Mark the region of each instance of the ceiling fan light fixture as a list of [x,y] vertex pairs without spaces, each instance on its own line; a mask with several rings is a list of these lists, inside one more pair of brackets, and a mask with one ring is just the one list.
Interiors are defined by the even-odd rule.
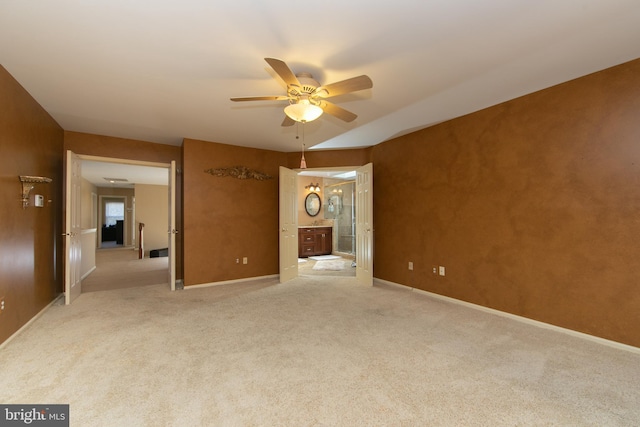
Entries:
[[315,120],[321,116],[323,112],[322,108],[318,106],[309,103],[299,102],[300,103],[291,104],[287,106],[284,110],[285,114],[293,120],[299,122],[303,123],[308,122]]

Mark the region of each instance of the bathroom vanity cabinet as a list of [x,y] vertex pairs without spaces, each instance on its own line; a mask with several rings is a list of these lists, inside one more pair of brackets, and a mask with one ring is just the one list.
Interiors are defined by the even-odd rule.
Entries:
[[299,240],[298,244],[299,252],[299,257],[306,257],[318,255],[327,255],[332,253],[332,227],[298,227],[298,236]]

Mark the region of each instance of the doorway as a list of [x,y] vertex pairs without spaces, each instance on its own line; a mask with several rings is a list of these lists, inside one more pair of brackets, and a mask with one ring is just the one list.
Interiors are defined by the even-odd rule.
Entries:
[[[306,170],[298,173],[298,205],[304,205],[305,209],[299,210],[298,229],[300,234],[299,245],[299,256],[298,265],[299,275],[356,277],[355,250],[355,169],[353,170]],[[313,239],[319,232],[325,241],[321,246],[321,253],[306,253],[310,249],[305,240]],[[306,208],[306,201],[310,194],[314,196],[320,205],[318,209],[311,212],[316,215],[310,216]]]
[[[351,167],[308,169],[296,171],[280,167],[280,281],[284,282],[297,276],[302,271],[309,272],[302,264],[309,259],[320,262],[330,262],[332,258],[342,261],[343,256],[353,256],[348,265],[355,268],[355,276],[358,282],[369,286],[373,284],[372,176],[373,164],[368,164],[361,167]],[[315,201],[320,197],[320,207],[313,205],[309,210],[307,201],[312,194]],[[329,252],[326,234],[328,228],[332,240]],[[340,239],[350,238],[350,242],[340,245]],[[304,257],[312,252],[314,257]],[[345,211],[345,196],[348,206]],[[343,197],[338,196],[341,188]],[[321,258],[315,257],[322,252]],[[345,190],[354,194],[345,194]],[[340,252],[339,247],[345,252]]]
[[[168,283],[175,286],[175,270],[172,266],[171,259],[175,259],[175,250],[170,257],[167,250],[173,240],[167,238],[167,225],[175,215],[175,203],[170,203],[175,185],[175,163],[168,164],[130,161],[118,159],[78,155],[80,164],[83,190],[77,201],[83,214],[81,224],[83,236],[93,233],[95,237],[81,249],[85,254],[84,259],[94,260],[93,265],[82,266],[82,276],[81,281],[87,284],[86,291],[100,290]],[[141,219],[136,217],[135,198],[136,190],[155,201],[164,197],[165,203],[147,208],[148,215],[154,220],[163,212],[167,218],[162,225],[155,224],[155,233],[150,229],[149,238],[155,236],[164,253],[150,259],[148,250],[144,259],[139,259],[136,248],[139,244],[134,227]],[[85,292],[85,285],[80,291]]]

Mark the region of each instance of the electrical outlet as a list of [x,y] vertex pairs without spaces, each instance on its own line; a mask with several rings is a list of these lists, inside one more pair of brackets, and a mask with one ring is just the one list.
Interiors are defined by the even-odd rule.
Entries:
[[409,261],[408,264],[408,268],[409,270],[413,270],[413,262]]
[[243,257],[243,264],[246,264],[244,265],[248,264],[248,259],[247,257]]
[[439,275],[441,276],[445,276],[445,267],[443,266],[439,266]]
[[5,309],[5,297],[1,297],[0,300],[0,314],[4,314],[3,313]]
[[239,264],[240,261],[239,258],[236,258],[236,264]]
[[436,274],[437,276],[438,272],[438,268],[437,266],[433,266],[433,269],[432,267],[433,274]]

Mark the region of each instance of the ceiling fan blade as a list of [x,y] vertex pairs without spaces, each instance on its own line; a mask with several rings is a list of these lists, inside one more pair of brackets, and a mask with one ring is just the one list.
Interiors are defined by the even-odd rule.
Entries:
[[322,101],[320,105],[324,112],[334,116],[346,122],[350,122],[356,119],[357,115],[334,104],[326,101]]
[[298,79],[285,62],[281,60],[273,58],[264,58],[265,60],[274,70],[282,79],[288,86],[300,86]]
[[235,102],[244,101],[253,101],[274,100],[287,100],[290,98],[287,96],[262,96],[258,97],[246,97],[234,98],[230,98],[230,100]]
[[281,125],[282,126],[284,127],[293,126],[296,122],[288,116],[285,115],[285,117]]
[[317,88],[314,94],[320,97],[326,98],[357,91],[372,88],[373,86],[372,80],[366,75],[359,76],[348,79]]

